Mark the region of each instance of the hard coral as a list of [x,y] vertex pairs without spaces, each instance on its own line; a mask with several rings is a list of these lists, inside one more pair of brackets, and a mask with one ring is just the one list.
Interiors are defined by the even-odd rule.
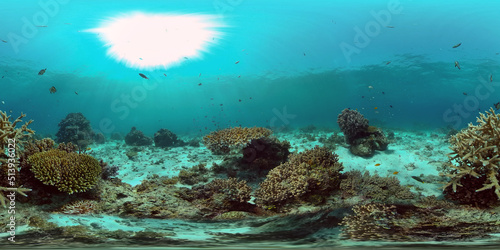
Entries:
[[[0,152],[0,164],[7,161],[3,158],[7,158],[4,152],[4,148],[5,150],[9,144],[14,145],[16,152],[19,152],[20,147],[35,133],[33,130],[27,127],[34,121],[32,120],[28,121],[20,127],[16,129],[16,125],[21,122],[21,119],[25,117],[25,114],[21,114],[17,119],[12,122],[10,120],[10,116],[8,116],[6,112],[0,111],[0,148],[2,149]],[[8,141],[12,139],[14,141]]]
[[48,185],[54,186],[60,191],[71,194],[75,192],[83,192],[93,188],[101,175],[101,167],[98,161],[94,158],[88,155],[75,153],[73,152],[69,153],[62,150],[54,149],[48,151],[37,153],[28,158],[28,162],[31,166],[31,170],[37,179]]
[[72,202],[64,205],[64,206],[59,209],[59,212],[66,214],[89,214],[96,213],[98,209],[98,202],[91,200],[79,200]]
[[227,154],[234,150],[240,150],[248,145],[252,140],[264,138],[270,136],[272,133],[272,131],[266,128],[259,127],[247,128],[238,127],[234,127],[212,132],[210,134],[203,137],[203,142],[205,146],[215,154]]
[[353,144],[355,139],[362,137],[363,132],[367,130],[369,121],[360,113],[358,111],[349,109],[344,109],[338,116],[337,122],[341,130],[344,134],[345,139],[348,144]]
[[478,125],[469,124],[467,129],[465,129],[453,136],[449,140],[452,152],[449,156],[450,160],[449,167],[451,168],[445,175],[451,179],[444,187],[444,190],[450,198],[469,204],[491,205],[492,199],[495,204],[500,198],[500,186],[499,182],[500,174],[500,114],[495,114],[494,110],[490,107],[490,112],[481,113],[477,120]]
[[69,113],[58,125],[59,129],[56,135],[58,143],[65,142],[67,143],[70,142],[76,145],[81,149],[85,148],[93,141],[94,133],[92,130],[90,123],[82,113]]
[[330,191],[337,189],[340,182],[340,173],[343,169],[342,165],[338,160],[338,156],[325,148],[316,146],[315,148],[291,156],[289,161],[280,165],[269,172],[266,178],[255,192],[256,204],[260,206],[264,206],[268,208],[279,208],[289,203],[294,203],[302,201],[312,201],[317,202],[329,195]]

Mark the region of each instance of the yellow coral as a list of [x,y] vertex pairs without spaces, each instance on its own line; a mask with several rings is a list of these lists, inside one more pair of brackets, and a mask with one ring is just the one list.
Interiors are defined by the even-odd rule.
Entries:
[[455,193],[457,190],[457,186],[464,186],[461,182],[465,176],[471,176],[477,178],[481,176],[487,177],[485,182],[482,188],[475,190],[478,192],[489,189],[493,189],[499,200],[500,198],[500,187],[498,179],[500,166],[500,160],[499,156],[500,152],[500,115],[495,113],[492,107],[489,114],[486,110],[485,114],[481,113],[477,120],[478,125],[469,124],[467,129],[465,129],[450,138],[451,147],[450,162],[449,166],[454,169],[445,174],[445,175],[451,178],[450,182],[445,185],[444,188],[451,186]]
[[37,153],[28,158],[28,162],[31,166],[31,170],[34,174],[36,178],[46,185],[51,185],[56,187],[61,191],[71,194],[75,192],[84,192],[93,187],[97,182],[101,174],[102,169],[98,161],[94,158],[88,155],[65,151],[56,149],[53,149],[48,151]]
[[249,144],[251,140],[264,138],[272,134],[272,131],[266,128],[259,127],[247,128],[238,127],[234,127],[212,132],[204,137],[203,138],[203,142],[206,147],[214,153],[228,153],[234,149],[241,149]]

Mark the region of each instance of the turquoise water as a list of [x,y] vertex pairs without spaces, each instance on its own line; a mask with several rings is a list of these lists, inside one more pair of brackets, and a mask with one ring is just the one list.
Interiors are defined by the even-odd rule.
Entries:
[[[116,131],[124,135],[134,126],[150,136],[163,127],[181,136],[199,138],[213,131],[236,126],[298,129],[309,125],[338,130],[337,115],[345,108],[356,109],[369,120],[371,125],[394,129],[430,131],[450,127],[460,130],[476,120],[479,113],[487,110],[500,100],[500,32],[498,28],[500,5],[499,1],[322,1],[202,0],[180,1],[174,0],[108,1],[58,0],[23,1],[1,0],[0,5],[0,101],[0,109],[15,118],[22,112],[35,121],[29,126],[43,137],[52,137],[58,130],[58,124],[69,113],[81,112],[90,122],[93,130],[108,137]],[[106,40],[105,27],[122,18],[129,18],[137,15],[159,18],[142,24],[135,20],[111,32],[119,35],[118,44]],[[298,242],[285,237],[283,244],[314,246],[313,242]],[[171,22],[163,17],[183,17]],[[189,24],[190,19],[199,21],[198,26]],[[52,87],[57,88],[55,94],[48,91]],[[161,36],[163,30],[173,35]]]

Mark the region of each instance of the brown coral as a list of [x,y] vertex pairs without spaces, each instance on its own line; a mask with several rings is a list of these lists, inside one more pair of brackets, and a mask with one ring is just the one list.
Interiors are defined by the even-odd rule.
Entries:
[[282,206],[288,203],[294,203],[302,201],[311,201],[315,203],[320,202],[333,190],[338,188],[340,181],[340,173],[343,169],[342,165],[338,160],[338,156],[325,148],[317,146],[314,148],[292,156],[289,161],[280,165],[269,172],[266,178],[255,192],[256,204],[260,206],[264,206],[271,209],[275,208],[279,209]]
[[[452,198],[458,200],[463,203],[482,203],[486,205],[492,197],[496,195],[495,200],[500,200],[500,186],[499,181],[500,175],[499,171],[500,167],[500,153],[499,149],[500,141],[500,115],[496,114],[491,107],[489,112],[481,113],[477,120],[478,125],[469,124],[468,128],[463,130],[450,138],[451,149],[453,152],[449,155],[450,161],[449,165],[450,169],[444,175],[451,179],[444,187],[446,193]],[[476,181],[480,181],[479,185]]]
[[205,146],[215,154],[227,154],[234,150],[240,150],[248,145],[251,141],[255,139],[259,139],[270,136],[272,133],[272,131],[266,128],[259,127],[247,128],[238,127],[234,127],[212,132],[209,134],[203,137],[203,142]]
[[[33,130],[27,127],[34,121],[32,120],[27,122],[19,128],[16,128],[17,124],[21,122],[22,120],[27,114],[21,114],[14,122],[10,122],[10,116],[8,116],[6,112],[0,111],[0,148],[6,149],[8,144],[14,144],[16,152],[19,152],[20,146],[22,146],[26,140],[34,134]],[[0,163],[7,162],[2,158],[6,158],[3,151],[0,154]],[[15,141],[15,143],[10,142],[9,140]]]
[[94,158],[88,155],[75,153],[73,152],[69,153],[62,150],[54,149],[48,151],[37,153],[28,158],[28,162],[31,166],[31,170],[37,179],[41,181],[45,184],[57,187],[59,191],[66,192],[70,194],[77,192],[83,192],[92,188],[97,182],[101,174],[101,167],[98,161]]

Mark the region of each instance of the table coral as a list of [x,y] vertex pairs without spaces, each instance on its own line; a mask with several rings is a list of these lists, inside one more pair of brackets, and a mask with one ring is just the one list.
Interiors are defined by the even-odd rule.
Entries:
[[500,187],[499,183],[500,171],[500,157],[499,153],[500,139],[500,115],[495,113],[491,107],[489,112],[481,113],[477,120],[478,125],[469,124],[467,129],[465,129],[448,139],[451,145],[450,149],[454,152],[449,154],[450,162],[448,165],[450,168],[447,173],[441,174],[450,178],[450,181],[444,186],[445,192],[451,198],[464,203],[474,204],[478,203],[483,204],[490,203],[490,198],[494,197],[497,202],[500,198]]
[[73,152],[69,153],[62,150],[54,149],[48,151],[37,153],[28,158],[28,162],[31,166],[31,170],[34,174],[36,178],[44,184],[54,186],[60,191],[71,194],[75,192],[84,192],[94,187],[101,175],[101,167],[98,161],[94,158],[88,155],[75,153]]
[[240,150],[248,145],[252,140],[264,138],[270,136],[272,133],[272,131],[266,128],[259,127],[247,128],[238,127],[234,127],[212,132],[209,134],[203,137],[203,142],[205,146],[215,154],[226,154],[230,153],[235,150]]

